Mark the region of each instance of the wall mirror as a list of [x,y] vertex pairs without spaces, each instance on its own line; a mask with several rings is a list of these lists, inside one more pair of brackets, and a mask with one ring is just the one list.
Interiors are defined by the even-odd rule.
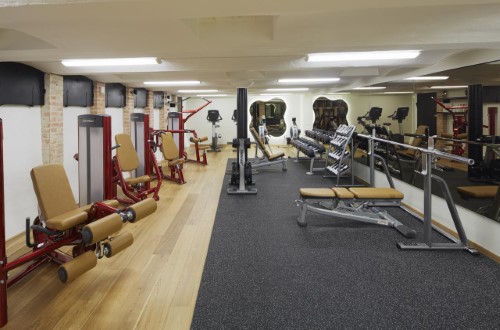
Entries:
[[251,104],[250,109],[251,120],[250,121],[250,127],[255,127],[258,131],[258,127],[265,123],[268,134],[274,137],[279,137],[286,133],[286,126],[284,117],[286,110],[286,103],[282,99],[274,98],[268,101],[256,101]]
[[344,124],[348,124],[346,119],[348,108],[347,103],[343,100],[339,99],[335,100],[331,100],[325,97],[318,97],[313,103],[313,109],[315,117],[313,125],[313,129],[320,129],[324,130],[331,131],[335,130],[339,125]]
[[[500,83],[494,78],[500,76],[500,64],[482,64],[434,73],[432,76],[449,76],[447,80],[441,83],[431,82],[423,82],[413,83],[411,87],[413,94],[408,117],[404,120],[411,122],[411,131],[406,124],[403,131],[405,143],[425,148],[427,147],[426,140],[419,136],[424,134],[426,129],[436,136],[435,147],[446,152],[475,159],[476,164],[472,167],[462,163],[441,159],[434,164],[433,174],[442,177],[447,183],[455,203],[500,222],[499,214],[494,211],[500,200],[495,200],[500,194],[480,198],[465,194],[462,187],[490,187],[485,190],[496,192],[500,183],[500,99]],[[422,177],[414,172],[420,169],[420,154],[412,151],[378,144],[378,154],[384,155],[394,177],[423,189]],[[391,122],[386,113],[377,120],[377,134],[384,138],[395,140],[399,129],[396,121],[392,121],[392,126],[385,126],[383,122]],[[474,95],[482,95],[482,111],[471,111],[468,103],[471,92],[466,86],[481,85],[479,91],[475,90]],[[385,83],[386,88],[401,88],[402,82]],[[444,196],[437,184],[433,184],[433,195]],[[459,88],[445,88],[430,89],[433,85],[452,86],[465,86]],[[366,164],[368,159],[358,153],[356,159]],[[377,106],[377,96],[371,95],[372,104]],[[470,125],[476,121],[475,128]],[[393,95],[394,100],[400,96]],[[361,127],[358,123],[358,133]],[[381,170],[379,165],[376,169]]]

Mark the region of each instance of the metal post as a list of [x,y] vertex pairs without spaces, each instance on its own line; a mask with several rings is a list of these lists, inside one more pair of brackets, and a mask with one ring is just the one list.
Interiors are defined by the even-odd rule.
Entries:
[[[370,138],[369,143],[369,149],[370,169],[370,185],[371,187],[375,187],[375,159],[374,140]],[[376,133],[376,129],[375,126],[372,126],[372,137],[375,137]]]
[[0,252],[0,327],[4,326],[7,322],[8,318],[7,309],[7,272],[5,269],[7,262],[6,250],[5,241],[5,219],[4,196],[4,184],[3,161],[3,124],[0,118],[0,237],[1,241]]

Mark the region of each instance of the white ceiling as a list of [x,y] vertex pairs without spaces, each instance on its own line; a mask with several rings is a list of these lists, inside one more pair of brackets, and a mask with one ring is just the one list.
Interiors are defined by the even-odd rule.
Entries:
[[[352,0],[348,1],[328,0],[255,0],[242,2],[237,0],[160,1],[156,0],[55,0],[17,1],[3,0],[0,4],[0,61],[22,62],[46,72],[65,75],[84,75],[96,81],[121,83],[133,87],[144,87],[143,82],[147,80],[202,80],[201,89],[217,89],[224,93],[234,93],[236,87],[249,87],[250,93],[261,93],[267,88],[285,87],[277,83],[278,78],[321,77],[341,77],[341,82],[317,85],[294,84],[294,87],[307,87],[318,93],[339,91],[356,87],[401,80],[406,77],[428,74],[500,59],[500,1],[472,0]],[[348,63],[313,63],[304,61],[308,53],[344,51],[398,50],[403,49],[422,50],[421,55],[413,60],[377,62],[354,66]],[[112,73],[102,69],[66,68],[59,63],[62,58],[146,57],[161,57],[162,65],[148,66]],[[453,83],[469,84],[487,81],[489,85],[500,79],[500,65],[489,65],[480,70],[471,70],[453,77]],[[410,83],[386,84],[390,89],[401,90],[416,87]],[[146,87],[175,93],[180,87]]]

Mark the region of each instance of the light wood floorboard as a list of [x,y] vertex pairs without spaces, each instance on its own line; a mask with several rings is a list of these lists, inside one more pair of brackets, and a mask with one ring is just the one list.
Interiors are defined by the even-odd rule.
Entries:
[[[126,224],[123,230],[133,232],[135,244],[112,258],[99,260],[97,266],[71,283],[66,285],[60,283],[57,277],[57,264],[46,264],[8,290],[8,308],[9,321],[4,329],[189,329],[191,322],[209,243],[222,185],[226,185],[229,178],[225,173],[227,159],[236,155],[230,146],[225,146],[221,152],[208,154],[208,166],[187,162],[184,169],[187,184],[181,185],[168,181],[163,181],[157,211],[147,218],[133,224]],[[28,250],[24,245],[24,236],[20,235],[7,242],[8,260],[12,260]],[[253,157],[253,149],[248,154]]]

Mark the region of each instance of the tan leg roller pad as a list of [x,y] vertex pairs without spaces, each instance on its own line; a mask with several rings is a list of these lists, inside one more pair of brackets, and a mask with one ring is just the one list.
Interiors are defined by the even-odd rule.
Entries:
[[124,232],[117,236],[112,240],[111,240],[105,244],[104,245],[104,249],[106,257],[111,257],[117,254],[126,248],[133,244],[134,239],[132,234],[129,232]]
[[79,276],[96,266],[97,262],[97,258],[94,251],[88,251],[68,262],[62,265],[58,269],[58,275],[60,280],[64,283],[68,283],[72,281]]
[[106,238],[112,234],[118,232],[122,227],[123,223],[122,219],[119,214],[114,213],[102,218],[97,220],[85,226],[82,231],[82,237],[83,241],[87,244],[93,244],[101,240]]
[[140,220],[145,217],[155,212],[157,208],[157,206],[156,201],[152,198],[148,198],[135,204],[130,206],[130,210],[131,209],[134,211],[135,217],[134,219],[129,222],[134,222]]

